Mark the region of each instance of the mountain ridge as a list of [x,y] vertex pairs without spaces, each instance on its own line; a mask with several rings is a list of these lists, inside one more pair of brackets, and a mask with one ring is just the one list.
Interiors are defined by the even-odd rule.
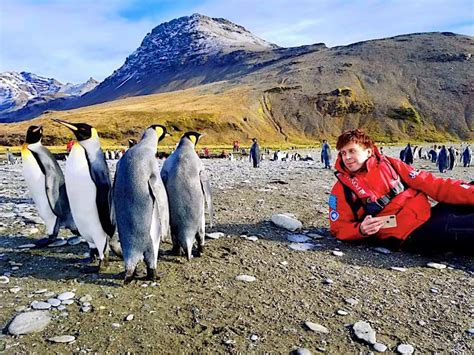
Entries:
[[[89,106],[91,111],[100,110],[103,105],[92,106],[88,105],[107,102],[117,107],[123,104],[125,112],[129,113],[124,98],[141,96],[140,112],[148,117],[153,112],[167,116],[168,110],[189,117],[191,109],[179,104],[179,93],[193,87],[196,102],[204,102],[209,95],[220,95],[246,87],[248,93],[246,107],[229,107],[224,118],[219,109],[203,111],[205,117],[212,117],[212,124],[227,122],[219,130],[237,129],[236,136],[243,137],[252,136],[252,130],[261,131],[268,140],[309,142],[325,136],[336,137],[342,130],[357,126],[364,127],[379,138],[395,141],[409,137],[431,140],[472,140],[474,131],[471,100],[472,90],[469,78],[473,68],[471,57],[474,45],[472,37],[443,32],[408,34],[328,48],[323,43],[291,48],[282,48],[252,37],[258,48],[244,48],[248,42],[244,42],[240,48],[230,50],[227,42],[217,49],[201,43],[200,32],[194,32],[183,41],[191,43],[191,50],[179,41],[171,43],[177,48],[166,46],[158,51],[150,50],[167,31],[167,26],[182,21],[181,26],[196,28],[188,23],[192,17],[217,22],[218,26],[230,26],[230,21],[205,17],[201,15],[192,15],[157,26],[147,35],[138,49],[129,56],[123,65],[93,90],[79,98],[54,100],[46,104],[50,110]],[[176,106],[164,111],[158,111],[146,103],[156,100],[145,95],[174,92],[172,96]],[[31,118],[45,109],[41,104],[25,108],[23,113]],[[46,113],[45,118],[52,114],[64,117],[84,117],[74,111]],[[157,54],[175,53],[176,57],[162,65],[158,65],[160,58]],[[122,139],[123,132],[106,132],[113,139]],[[231,31],[247,31],[235,24]],[[215,139],[229,134],[216,132]],[[139,115],[135,111],[131,116],[140,121]],[[187,94],[183,93],[182,102],[188,100]],[[177,31],[179,37],[190,33]],[[196,116],[194,120],[202,126],[202,121]],[[136,124],[132,124],[131,133],[136,131]],[[156,60],[142,59],[156,55]],[[260,126],[268,125],[272,130]],[[76,112],[86,112],[86,108]]]

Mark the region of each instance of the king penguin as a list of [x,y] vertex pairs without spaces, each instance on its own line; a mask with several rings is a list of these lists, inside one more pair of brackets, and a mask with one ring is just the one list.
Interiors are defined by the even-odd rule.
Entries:
[[195,241],[197,241],[197,255],[201,256],[203,251],[205,234],[205,202],[207,203],[210,219],[210,224],[212,228],[213,208],[210,183],[204,166],[195,151],[195,147],[198,141],[203,135],[192,131],[184,134],[175,150],[166,160],[161,171],[161,175],[168,197],[170,216],[171,237],[173,245],[173,254],[179,255],[182,250],[189,261],[192,257],[192,248]]
[[45,246],[53,242],[57,237],[60,227],[63,226],[71,230],[74,234],[78,235],[78,232],[72,216],[66,189],[64,176],[56,160],[47,148],[44,147],[41,142],[43,134],[43,130],[42,126],[30,126],[27,131],[25,143],[23,144],[21,152],[23,169],[23,175],[27,184],[30,194],[38,210],[38,213],[45,223],[47,233],[50,237],[41,239],[35,243],[37,247]]
[[65,168],[65,176],[66,186],[72,213],[78,229],[82,236],[88,243],[91,250],[91,257],[97,252],[100,260],[98,271],[103,266],[107,266],[108,260],[108,238],[113,236],[115,227],[111,217],[109,199],[109,192],[111,186],[108,167],[101,148],[97,130],[88,124],[82,123],[71,123],[57,119],[52,120],[70,129],[78,140],[71,149]]
[[147,267],[147,279],[152,280],[156,278],[156,271],[160,240],[169,233],[169,213],[167,195],[160,174],[159,166],[155,156],[157,149],[158,142],[168,135],[166,128],[160,125],[153,125],[145,131],[139,143],[130,148],[118,163],[113,186],[112,198],[117,225],[118,233],[125,263],[125,279],[123,283],[127,284],[133,280],[138,262],[144,260]]

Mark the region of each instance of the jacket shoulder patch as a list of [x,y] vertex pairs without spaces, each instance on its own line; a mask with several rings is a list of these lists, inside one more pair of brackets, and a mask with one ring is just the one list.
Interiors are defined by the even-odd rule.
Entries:
[[337,220],[339,217],[339,213],[337,211],[333,210],[334,211],[331,211],[329,216],[331,221],[333,221],[333,222]]
[[337,196],[333,194],[332,193],[329,197],[329,207],[333,210],[337,210]]

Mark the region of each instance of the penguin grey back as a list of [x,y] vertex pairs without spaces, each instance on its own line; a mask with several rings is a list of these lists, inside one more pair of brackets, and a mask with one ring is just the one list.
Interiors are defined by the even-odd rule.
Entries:
[[[162,178],[165,185],[168,196],[170,215],[170,223],[173,246],[173,250],[177,255],[181,248],[190,260],[193,245],[195,240],[197,240],[199,255],[202,251],[204,243],[205,225],[204,208],[205,200],[209,201],[208,206],[212,206],[212,201],[210,198],[210,192],[209,183],[205,175],[204,167],[202,163],[194,150],[194,145],[188,137],[182,137],[174,153],[165,161],[161,173]],[[204,190],[203,181],[206,186],[206,190]]]
[[166,197],[164,203],[161,195],[166,193],[159,174],[159,167],[155,156],[158,140],[157,134],[153,128],[149,128],[145,132],[140,142],[128,150],[118,165],[115,177],[112,196],[117,226],[125,264],[126,273],[125,282],[131,281],[137,264],[143,258],[147,266],[148,276],[152,279],[156,273],[156,263],[162,231],[162,222],[160,215],[168,215],[168,207]]

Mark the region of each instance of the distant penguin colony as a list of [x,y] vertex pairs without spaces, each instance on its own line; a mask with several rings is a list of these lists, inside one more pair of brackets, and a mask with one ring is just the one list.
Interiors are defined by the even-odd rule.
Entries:
[[43,134],[43,128],[40,126],[30,126],[27,131],[25,142],[22,147],[21,151],[23,174],[31,196],[38,210],[38,213],[45,223],[48,237],[40,240],[35,243],[37,247],[42,247],[54,242],[58,235],[60,225],[70,229],[73,233],[78,234],[78,232],[72,216],[66,189],[64,176],[56,160],[47,148],[42,145],[41,141]]
[[45,223],[48,237],[37,242],[38,247],[46,246],[56,240],[60,226],[66,227],[86,240],[90,249],[91,263],[98,257],[98,273],[107,267],[110,247],[124,262],[125,270],[124,285],[135,279],[138,263],[144,261],[147,270],[146,279],[151,280],[156,279],[158,254],[161,241],[171,239],[173,245],[172,254],[186,256],[188,260],[203,253],[205,233],[205,209],[206,203],[212,228],[213,207],[210,183],[203,164],[194,150],[198,142],[204,135],[197,132],[187,132],[182,136],[176,149],[165,162],[161,170],[156,156],[159,141],[170,135],[163,125],[153,125],[146,129],[138,143],[132,139],[128,140],[129,147],[117,163],[114,181],[112,186],[106,158],[110,157],[110,151],[102,152],[97,129],[85,123],[72,123],[62,120],[52,120],[71,130],[77,140],[72,147],[66,162],[64,176],[54,156],[41,143],[43,128],[39,126],[30,126],[27,132],[25,143],[22,148],[23,174],[39,214]]

